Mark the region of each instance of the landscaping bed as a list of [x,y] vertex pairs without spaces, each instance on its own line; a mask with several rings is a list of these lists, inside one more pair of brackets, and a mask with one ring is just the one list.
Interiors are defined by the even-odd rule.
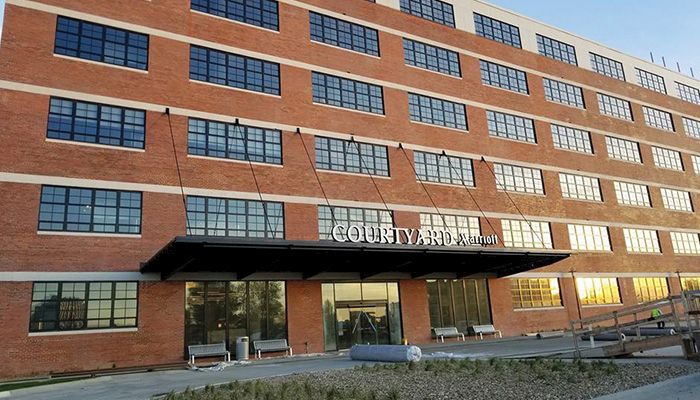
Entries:
[[167,395],[166,400],[301,400],[310,399],[337,400],[387,400],[492,399],[588,399],[657,382],[700,371],[700,366],[675,363],[619,364],[598,361],[590,362],[570,362],[558,360],[512,360],[496,359],[484,361],[466,360],[436,360],[396,364],[365,365],[352,369],[300,374],[277,378],[245,382],[235,382],[215,388],[209,387],[202,390]]

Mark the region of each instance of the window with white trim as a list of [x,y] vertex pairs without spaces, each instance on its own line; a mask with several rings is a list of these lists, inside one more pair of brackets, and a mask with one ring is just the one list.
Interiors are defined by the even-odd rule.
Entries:
[[537,33],[536,38],[539,54],[543,55],[547,57],[574,65],[578,65],[577,62],[575,47],[571,45],[545,36],[538,34]]
[[577,86],[554,80],[546,78],[543,78],[544,93],[546,100],[584,109],[585,107],[582,88]]
[[676,88],[678,95],[682,100],[698,105],[700,105],[700,89],[695,88],[675,81]]
[[621,304],[621,297],[617,278],[576,278],[576,286],[579,298],[582,305]]
[[518,278],[516,279],[511,279],[511,291],[514,309],[540,308],[551,307],[560,307],[562,302],[557,278]]
[[504,113],[486,110],[488,131],[490,136],[506,138],[531,143],[536,143],[536,138],[535,134],[534,121],[531,119]]
[[619,160],[638,163],[642,163],[639,143],[623,139],[607,136],[605,138],[608,155],[611,158]]
[[632,121],[633,117],[630,102],[619,98],[599,93],[597,95],[599,107],[599,111],[603,114],[622,119]]
[[559,125],[554,124],[550,124],[553,141],[554,146],[561,149],[569,150],[584,153],[593,154],[593,149],[591,141],[590,132],[582,130]]
[[700,156],[692,155],[691,154],[691,158],[693,166],[693,167],[695,174],[696,174],[700,175]]
[[620,80],[625,81],[624,69],[622,63],[618,61],[593,53],[588,53],[590,54],[591,66],[594,71],[600,74]]
[[635,72],[637,79],[638,83],[643,87],[660,93],[667,94],[665,83],[663,77],[635,67]]
[[535,194],[544,194],[543,180],[541,170],[530,168],[506,164],[494,163],[494,172],[496,176],[497,189],[507,191]]
[[668,296],[668,282],[666,278],[662,277],[644,277],[642,278],[633,278],[633,282],[636,296],[638,302],[641,303],[660,299]]
[[443,215],[431,213],[420,213],[421,229],[442,230],[446,230],[451,232],[456,237],[462,234],[469,236],[480,236],[481,234],[480,226],[478,217],[453,215]]
[[631,253],[661,253],[661,250],[657,231],[653,230],[639,229],[627,228],[623,228],[623,233],[627,251]]
[[611,247],[608,230],[607,226],[598,226],[586,225],[568,224],[569,237],[572,250],[587,251],[611,251]]
[[661,194],[663,202],[665,208],[670,210],[679,211],[693,212],[693,207],[690,195],[690,193],[686,191],[665,188],[661,188]]
[[646,125],[655,128],[673,132],[675,130],[671,113],[645,106],[642,107],[644,118]]
[[[347,227],[353,225],[373,227],[377,227],[392,228],[394,225],[392,212],[386,210],[362,208],[318,206],[318,213],[319,235],[321,240],[332,240],[332,228],[337,224],[343,225]],[[346,238],[345,233],[341,232],[340,235]]]
[[474,186],[473,163],[471,159],[445,155],[418,151],[414,151],[414,160],[417,177],[420,181],[435,182],[459,185]]
[[697,139],[700,139],[700,121],[684,117],[682,117],[683,125],[685,134],[690,137]]
[[700,234],[696,233],[682,232],[670,232],[671,240],[673,248],[674,253],[679,254],[700,254]]
[[549,222],[516,220],[501,219],[503,234],[504,247],[531,248],[544,248],[553,249],[552,239],[550,231],[550,226]]
[[615,181],[614,184],[615,191],[618,203],[624,205],[628,205],[644,207],[651,207],[651,203],[650,199],[649,190],[646,185],[637,184],[625,182]]
[[680,152],[660,147],[652,146],[652,152],[654,163],[657,167],[680,171],[683,171],[684,169]]
[[590,177],[579,175],[560,173],[559,175],[562,194],[564,198],[594,201],[602,201],[602,197],[599,180],[598,178]]

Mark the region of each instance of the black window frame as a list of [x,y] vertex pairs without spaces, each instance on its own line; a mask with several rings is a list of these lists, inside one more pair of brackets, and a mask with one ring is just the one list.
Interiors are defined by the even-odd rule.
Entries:
[[[269,0],[227,0],[225,5],[226,11],[217,10],[212,5],[212,0],[191,0],[190,5],[190,9],[196,11],[212,15],[269,30],[275,31],[279,31],[279,5],[277,1]],[[274,14],[275,20],[274,24],[269,22],[265,23],[265,7],[270,4],[274,4]],[[237,15],[231,12],[231,4],[240,5],[244,8],[244,16]],[[260,10],[260,16],[259,20],[251,19],[248,13],[255,10]],[[258,7],[251,7],[250,3],[256,2],[261,5]]]
[[[480,63],[481,82],[486,85],[503,89],[522,94],[529,95],[529,86],[527,78],[527,73],[523,71],[492,62],[479,59]],[[492,79],[494,73],[499,79]],[[519,83],[525,83],[524,89]],[[501,82],[504,78],[507,82]],[[513,82],[517,82],[514,86]]]
[[[474,161],[470,158],[446,155],[414,150],[414,164],[417,181],[429,183],[436,183],[472,187],[476,187],[476,178],[474,170]],[[431,166],[437,174],[437,176],[431,175],[427,172]],[[447,168],[448,176],[444,176],[444,168]],[[456,161],[460,161],[458,165],[454,165]],[[468,172],[469,176],[465,176],[465,172]],[[460,173],[455,175],[456,170]],[[446,160],[446,163],[441,160]]]
[[404,60],[405,64],[419,68],[456,77],[462,77],[459,53],[411,39],[403,38],[403,46]]
[[[328,74],[312,71],[311,77],[312,85],[312,100],[314,103],[321,104],[380,115],[385,115],[383,91],[383,87],[381,86],[350,79]],[[367,106],[363,107],[358,100],[358,93],[362,96],[366,96],[367,100]],[[329,86],[329,80],[337,80],[337,87]],[[328,95],[330,91],[337,92],[337,98],[332,98]],[[366,93],[359,93],[359,88],[366,89]],[[351,97],[353,101],[348,101]],[[377,90],[379,98],[377,99]]]
[[[453,28],[455,28],[455,21],[454,8],[452,4],[438,0],[400,0],[400,10],[405,13],[433,22]],[[441,13],[442,17],[438,18],[435,14],[437,12]],[[429,12],[426,12],[426,6]]]
[[[389,161],[388,147],[376,144],[319,136],[315,136],[315,168],[321,170],[360,174],[376,176],[390,177],[391,173]],[[343,146],[342,154],[343,156],[343,164],[333,163],[334,158],[333,154],[339,152],[331,150],[334,144]],[[357,157],[359,164],[356,171],[354,165],[348,162],[349,155]],[[365,156],[362,149],[372,148],[372,154]],[[378,163],[377,160],[385,160],[386,169],[379,169],[384,163]],[[373,160],[370,166],[366,161],[369,156]],[[385,156],[377,155],[382,149]],[[349,149],[354,149],[351,154]]]
[[549,78],[543,77],[544,98],[549,101],[581,109],[586,109],[586,106],[583,89],[582,87]]
[[[199,236],[249,238],[276,239],[284,239],[286,234],[285,223],[285,203],[276,201],[256,200],[236,198],[227,198],[211,196],[187,195],[185,200],[186,212],[186,219],[185,232],[187,236]],[[251,235],[251,232],[261,232],[250,229],[250,218],[260,216],[250,213],[252,203],[262,204],[263,215],[262,213],[264,231],[262,236]],[[245,236],[235,235],[230,235],[229,220],[238,215],[245,215]],[[210,228],[208,225],[210,215],[224,215],[224,229]],[[229,212],[229,203],[233,201],[239,201],[244,203],[245,209],[245,214],[238,214]],[[220,201],[224,201],[224,211],[209,213],[209,200]],[[198,222],[198,219],[190,217],[192,213],[203,214],[204,220],[204,228],[189,226],[193,220]],[[204,211],[194,210],[190,208],[190,199],[204,200]],[[279,216],[270,213],[270,205],[279,206],[280,212]],[[217,230],[223,230],[227,233],[223,235],[210,234],[209,232]],[[271,219],[279,217],[279,221],[272,227]],[[194,230],[203,230],[204,234],[190,233]]]
[[[312,11],[309,11],[310,40],[314,42],[322,43],[352,51],[373,56],[380,57],[379,32],[375,29]],[[347,47],[345,42],[341,41],[341,35],[350,39],[350,43]],[[320,31],[320,35],[315,34],[315,28]],[[349,28],[349,32],[341,28]],[[371,46],[370,43],[375,43],[375,46]]]
[[[534,121],[533,119],[511,114],[490,110],[486,110],[487,131],[491,137],[508,139],[531,144],[537,144],[537,134]],[[509,127],[514,127],[515,134]],[[501,129],[504,125],[506,129]],[[528,135],[531,131],[531,137]],[[523,133],[520,129],[524,129]]]
[[[465,104],[409,92],[408,99],[409,117],[411,121],[468,132],[468,122],[467,109]],[[452,121],[448,123],[448,116],[452,115]],[[463,125],[459,119],[463,116]],[[457,111],[462,110],[461,114]],[[450,107],[452,111],[448,110]]]
[[[517,48],[522,48],[522,44],[519,27],[479,13],[475,12],[473,13],[476,35],[504,44]],[[509,35],[512,39],[506,39]],[[495,33],[500,32],[500,36]],[[507,33],[505,28],[507,28]]]
[[572,65],[578,66],[577,56],[575,46],[569,44],[540,34],[536,34],[537,45],[539,54],[552,59]]
[[623,81],[626,81],[625,73],[623,64],[618,61],[595,53],[589,52],[592,70],[597,73],[606,76]]

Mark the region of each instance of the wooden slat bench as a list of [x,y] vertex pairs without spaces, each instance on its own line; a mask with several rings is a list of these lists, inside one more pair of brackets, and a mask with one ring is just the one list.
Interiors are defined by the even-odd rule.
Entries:
[[261,354],[264,352],[276,352],[283,351],[290,356],[293,355],[292,347],[288,345],[287,339],[273,339],[271,340],[257,340],[253,342],[254,350],[257,358],[261,358]]
[[225,356],[225,361],[230,362],[230,352],[226,350],[225,341],[220,343],[199,345],[192,345],[188,346],[188,351],[191,363],[194,364],[195,360],[195,357],[202,357],[221,356]]
[[496,330],[494,326],[495,325],[474,325],[472,328],[476,337],[477,334],[479,336],[482,341],[483,339],[483,334],[487,334],[498,335],[500,339],[501,337],[502,339],[502,335],[500,330]]
[[436,338],[436,342],[440,342],[444,343],[444,339],[445,337],[449,338],[454,337],[458,339],[458,341],[460,337],[462,341],[465,341],[466,339],[464,334],[458,331],[456,327],[443,327],[439,328],[433,328]]

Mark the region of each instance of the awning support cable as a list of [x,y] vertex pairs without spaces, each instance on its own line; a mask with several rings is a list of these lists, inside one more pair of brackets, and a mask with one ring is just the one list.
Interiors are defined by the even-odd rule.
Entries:
[[493,170],[491,168],[488,163],[482,155],[480,162],[481,162],[485,165],[492,175],[496,183],[507,197],[516,209],[523,220],[527,223],[530,228],[532,234],[536,236],[541,243],[544,248],[548,248],[544,241],[542,237],[533,228],[532,224],[525,216],[505,188],[499,181]]
[[171,120],[170,108],[169,107],[165,109],[165,113],[167,117],[171,139],[173,151],[176,167],[182,200],[186,222],[186,233],[190,235],[192,227],[189,220],[189,215],[187,211],[187,205],[186,196],[184,190],[183,181],[177,152]]
[[[468,194],[491,229],[498,239],[499,239],[500,243],[504,243],[501,236],[500,236],[488,217],[472,193],[471,190],[462,177],[461,181],[461,185],[465,188]],[[445,157],[447,160],[451,170],[453,170],[458,176],[462,176],[461,172],[457,169],[453,165],[451,160],[444,150],[443,150],[439,157]]]
[[449,227],[447,225],[445,217],[440,211],[422,179],[418,175],[413,163],[410,159],[405,149],[400,142],[398,148],[401,149],[406,159],[418,181],[425,192],[429,199],[442,221],[445,229],[449,231]]
[[328,207],[331,213],[332,221],[334,225],[338,225],[335,215],[334,209],[331,205],[322,184],[314,163],[311,158],[303,137],[301,133],[300,128],[297,127],[296,132],[302,144],[308,160],[312,170],[313,171],[322,193]]
[[[246,145],[245,150],[245,159],[247,160],[254,182],[261,204],[263,210],[263,214],[267,225],[270,230],[270,234],[273,239],[277,238],[276,237],[276,230],[278,227],[278,223],[276,223],[274,231],[269,219],[269,214],[267,204],[263,199],[263,198],[254,168],[252,162],[250,155],[248,154],[248,150],[247,141],[245,141]],[[239,120],[240,119],[236,118],[234,124],[235,133],[240,137],[246,137],[240,130],[240,125]]]
[[362,172],[363,169],[365,169],[373,184],[383,204],[386,209],[390,214],[392,218],[392,224],[393,222],[393,215],[392,211],[388,206],[375,180],[371,171],[365,165],[363,161],[363,156],[360,150],[360,147],[357,141],[355,141],[354,136],[351,136],[350,142],[355,144],[355,145],[360,163],[360,171]]

